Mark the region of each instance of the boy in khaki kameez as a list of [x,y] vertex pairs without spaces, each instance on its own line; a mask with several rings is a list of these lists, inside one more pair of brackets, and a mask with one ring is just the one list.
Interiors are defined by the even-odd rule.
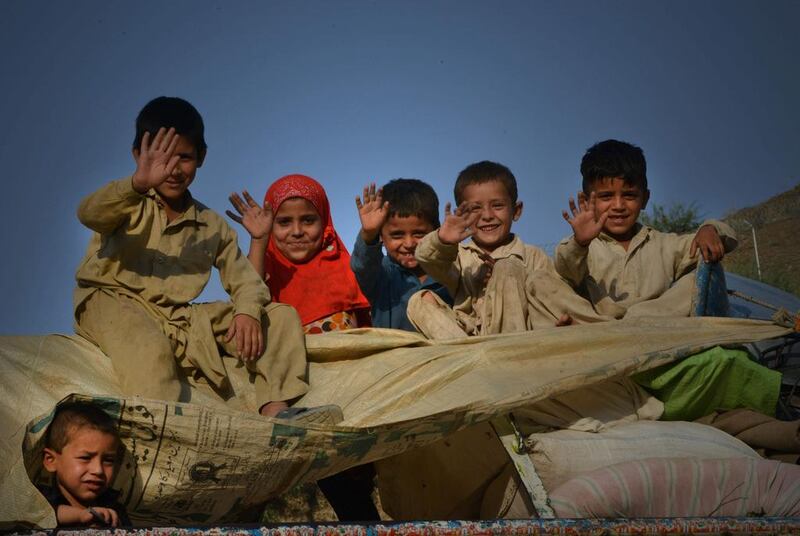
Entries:
[[664,233],[638,223],[639,215],[649,200],[645,159],[641,148],[616,140],[605,140],[588,149],[582,161],[583,191],[579,193],[577,206],[573,199],[569,200],[570,214],[563,210],[563,215],[575,233],[561,242],[555,251],[555,268],[579,293],[591,301],[599,314],[614,318],[642,316],[689,316],[699,251],[706,262],[716,262],[737,246],[736,233],[725,223],[713,220],[705,221],[694,235]]
[[[444,225],[422,238],[416,249],[415,256],[425,272],[444,284],[455,300],[452,309],[433,293],[422,291],[411,297],[408,308],[409,319],[421,333],[430,338],[449,338],[526,331],[534,328],[568,324],[573,319],[589,321],[597,316],[588,303],[577,296],[555,274],[550,258],[540,249],[524,243],[510,231],[513,222],[518,220],[522,212],[522,203],[517,200],[517,187],[515,177],[508,168],[498,163],[484,161],[470,165],[459,174],[454,190],[457,207],[451,214],[450,204],[446,204]],[[559,294],[558,307],[553,307],[538,297]],[[461,244],[469,236],[470,242]]]
[[[307,391],[304,337],[297,314],[290,306],[270,303],[268,290],[239,249],[236,234],[220,216],[192,198],[188,189],[206,154],[202,118],[191,104],[179,98],[158,97],[145,106],[137,118],[133,155],[137,165],[133,176],[111,182],[83,200],[77,212],[81,222],[95,232],[76,275],[75,306],[76,332],[93,342],[110,357],[124,393],[177,402],[181,393],[180,372],[206,379],[218,392],[227,393],[230,384],[220,352],[240,358],[250,372],[260,413],[273,417]],[[218,268],[222,284],[232,301],[193,304],[209,279],[212,266]]]

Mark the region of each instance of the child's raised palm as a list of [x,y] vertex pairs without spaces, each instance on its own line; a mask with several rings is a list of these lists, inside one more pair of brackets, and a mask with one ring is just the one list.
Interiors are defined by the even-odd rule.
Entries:
[[263,207],[258,205],[248,192],[245,189],[242,194],[244,199],[234,192],[228,197],[231,203],[238,213],[238,215],[229,210],[225,210],[227,215],[246,229],[253,239],[260,240],[268,238],[271,231],[274,215],[272,208],[265,200]]
[[480,211],[476,210],[473,211],[469,202],[463,202],[451,213],[451,203],[446,203],[445,208],[445,219],[438,232],[439,240],[446,244],[456,244],[470,236],[474,233],[474,227],[480,217]]
[[137,168],[132,179],[133,187],[140,192],[145,192],[160,185],[169,177],[179,160],[179,155],[174,154],[180,138],[173,127],[168,130],[162,127],[158,131],[150,143],[150,132],[145,132],[141,141],[141,145],[135,153]]
[[382,189],[376,189],[376,185],[373,183],[363,188],[363,199],[356,195],[356,205],[358,209],[362,230],[365,236],[369,238],[374,238],[379,233],[381,228],[386,221],[388,216],[388,202],[384,202],[382,198]]
[[576,242],[582,246],[586,246],[595,238],[599,235],[603,228],[608,217],[608,212],[599,215],[597,214],[595,193],[593,191],[588,200],[583,192],[578,192],[578,203],[577,207],[575,201],[571,196],[569,199],[569,207],[572,217],[566,211],[562,211],[562,215],[572,228]]

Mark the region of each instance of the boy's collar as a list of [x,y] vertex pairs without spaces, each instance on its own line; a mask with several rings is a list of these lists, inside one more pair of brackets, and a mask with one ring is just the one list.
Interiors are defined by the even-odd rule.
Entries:
[[[197,204],[188,189],[185,193],[186,198],[185,199],[186,209],[174,220],[170,223],[174,223],[177,221],[184,221],[188,220],[193,221],[198,221],[198,215]],[[161,196],[155,189],[151,188],[146,195],[152,198],[162,210],[166,205],[166,203]]]
[[[505,258],[514,255],[524,259],[524,243],[513,233],[511,233],[511,239],[508,243],[493,250],[489,255],[494,258]],[[486,254],[486,252],[476,244],[471,237],[464,247],[480,254]]]
[[[646,225],[636,222],[634,226],[635,231],[630,242],[629,251],[631,250],[630,246],[634,246],[643,241],[652,230],[652,228]],[[601,231],[599,238],[607,242],[618,243],[618,240],[617,240],[603,231]]]

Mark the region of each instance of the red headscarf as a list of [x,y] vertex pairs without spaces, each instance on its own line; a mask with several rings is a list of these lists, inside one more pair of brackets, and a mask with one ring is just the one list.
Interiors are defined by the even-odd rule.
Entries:
[[270,238],[266,254],[265,267],[268,276],[267,283],[275,301],[292,305],[298,312],[303,325],[339,312],[369,309],[370,304],[361,291],[350,267],[350,255],[333,227],[328,198],[322,186],[315,180],[307,176],[296,174],[280,178],[269,187],[265,197],[276,214],[281,204],[289,198],[303,198],[310,202],[319,213],[323,226],[322,249],[308,262],[297,265],[284,256]]

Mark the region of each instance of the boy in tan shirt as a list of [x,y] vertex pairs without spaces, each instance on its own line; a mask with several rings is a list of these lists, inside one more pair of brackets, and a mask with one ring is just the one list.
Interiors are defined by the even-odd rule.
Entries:
[[563,210],[563,216],[575,233],[561,242],[555,251],[555,268],[580,294],[590,300],[600,315],[616,318],[639,316],[688,316],[690,312],[698,251],[706,262],[716,262],[737,246],[735,231],[723,222],[711,220],[705,221],[693,236],[659,232],[636,221],[649,200],[644,153],[641,149],[631,144],[615,140],[605,140],[588,149],[582,160],[583,191],[578,194],[578,202],[569,199],[570,214]]
[[[524,243],[511,232],[512,225],[522,214],[522,202],[518,201],[516,179],[507,167],[494,162],[484,161],[467,166],[458,176],[454,190],[457,207],[452,213],[450,203],[446,204],[444,222],[441,227],[425,236],[416,247],[415,256],[425,272],[443,284],[454,298],[454,308],[448,307],[441,298],[428,291],[417,292],[409,301],[408,318],[420,332],[430,338],[454,338],[472,335],[518,332],[546,326],[561,325],[570,321],[564,313],[576,314],[570,309],[556,310],[536,298],[538,282],[557,280],[550,258],[540,249]],[[460,243],[470,237],[467,243]]]
[[[193,198],[188,189],[206,154],[202,117],[190,103],[178,98],[159,97],[148,103],[137,116],[133,154],[137,166],[133,176],[111,182],[83,200],[77,212],[81,222],[95,232],[76,275],[77,283],[74,299],[76,332],[93,342],[110,357],[124,393],[177,402],[181,393],[180,373],[204,379],[224,397],[229,393],[230,384],[221,355],[238,356],[250,372],[260,413],[273,417],[307,391],[304,337],[297,314],[290,306],[269,303],[269,291],[239,249],[236,234],[221,217]],[[218,269],[223,287],[230,294],[231,302],[193,303],[208,281],[213,266]]]

